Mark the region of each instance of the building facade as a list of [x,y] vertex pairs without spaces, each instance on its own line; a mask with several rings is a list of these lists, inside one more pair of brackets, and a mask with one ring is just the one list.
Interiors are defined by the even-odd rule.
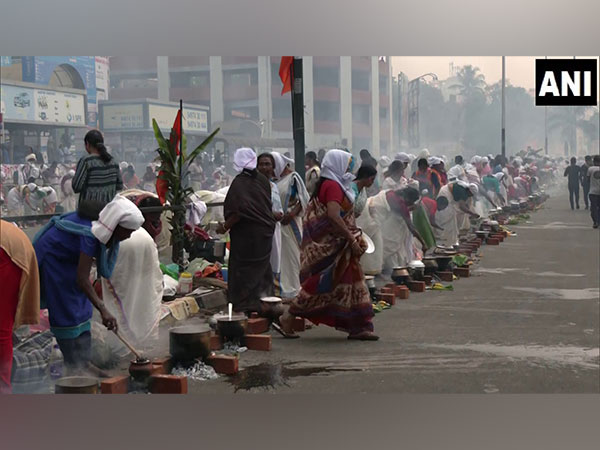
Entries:
[[[172,57],[110,57],[110,87],[112,100],[128,100],[146,98],[173,101],[183,99],[185,103],[210,106],[211,128],[237,123],[240,135],[273,139],[292,139],[291,93],[281,95],[282,83],[279,76],[280,57],[209,57],[176,56]],[[393,124],[393,95],[390,58],[384,57],[336,57],[303,57],[305,139],[307,150],[339,147],[348,148],[356,153],[365,147],[376,155],[392,153],[394,145]]]

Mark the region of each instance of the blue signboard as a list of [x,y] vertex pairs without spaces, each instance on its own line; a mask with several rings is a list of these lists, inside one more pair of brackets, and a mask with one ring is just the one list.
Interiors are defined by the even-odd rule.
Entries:
[[12,64],[12,57],[10,56],[0,56],[0,67],[9,66]]
[[66,65],[70,66],[77,71],[82,80],[87,93],[88,111],[89,109],[87,124],[91,126],[96,126],[97,119],[95,114],[97,101],[96,90],[96,79],[95,56],[33,56],[22,58],[22,67],[23,81],[39,84],[48,84],[53,73],[56,68],[61,65]]

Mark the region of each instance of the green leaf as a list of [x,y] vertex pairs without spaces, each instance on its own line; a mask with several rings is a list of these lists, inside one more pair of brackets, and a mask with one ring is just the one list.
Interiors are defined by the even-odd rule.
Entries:
[[155,137],[160,148],[166,150],[169,148],[165,139],[155,119],[152,119],[152,124],[154,132]]
[[220,128],[218,128],[213,132],[197,147],[192,152],[188,157],[188,164],[191,164],[200,153],[208,146],[215,136],[220,130]]

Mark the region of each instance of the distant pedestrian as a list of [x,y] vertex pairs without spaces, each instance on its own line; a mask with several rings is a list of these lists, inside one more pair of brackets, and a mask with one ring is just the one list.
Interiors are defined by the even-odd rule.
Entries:
[[583,190],[583,194],[585,205],[585,209],[587,210],[589,206],[589,202],[588,197],[590,189],[590,180],[587,174],[588,169],[593,165],[591,156],[587,155],[585,158],[585,163],[581,166],[580,173],[581,183]]
[[571,164],[567,166],[564,172],[564,176],[568,178],[568,184],[570,205],[572,210],[574,210],[574,202],[577,209],[580,209],[579,202],[579,196],[580,174],[580,167],[576,165],[577,160],[574,156],[571,159]]
[[589,196],[591,215],[593,222],[593,228],[598,228],[600,224],[600,154],[593,157],[593,166],[589,167],[587,171],[587,176],[589,180]]

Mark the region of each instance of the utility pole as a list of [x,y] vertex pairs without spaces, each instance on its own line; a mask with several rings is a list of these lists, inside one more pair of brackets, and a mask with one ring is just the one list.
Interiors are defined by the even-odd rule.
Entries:
[[[545,134],[544,145],[545,155],[548,155],[548,133],[547,126],[548,108],[549,107],[545,106],[545,111],[544,130],[544,136]],[[545,56],[546,61],[547,60],[547,56]]]
[[292,104],[293,135],[294,143],[295,170],[304,181],[305,175],[305,141],[304,118],[303,78],[303,66],[301,57],[294,57],[292,67],[292,90],[291,94]]
[[502,56],[502,117],[501,122],[502,120],[501,128],[502,126],[501,133],[501,153],[504,158],[506,158],[506,145],[505,112],[505,56]]

